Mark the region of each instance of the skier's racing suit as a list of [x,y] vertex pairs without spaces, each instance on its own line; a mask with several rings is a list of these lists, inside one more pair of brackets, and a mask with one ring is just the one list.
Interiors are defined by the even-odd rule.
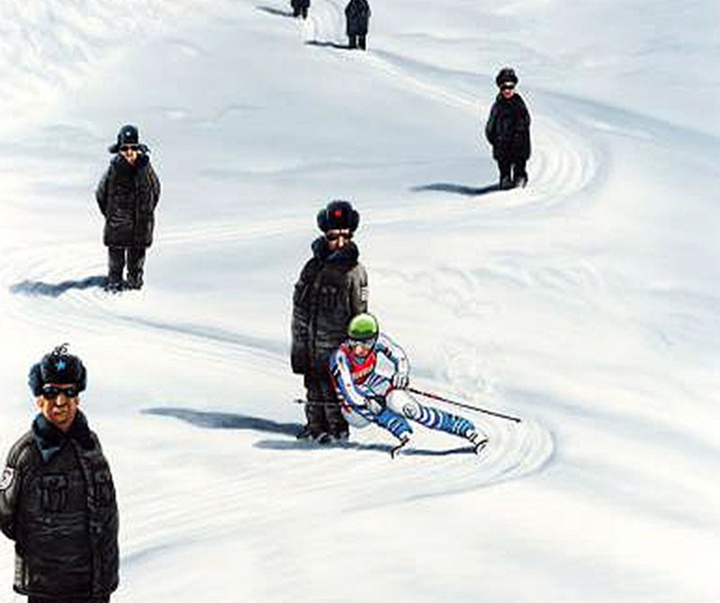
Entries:
[[405,351],[381,332],[372,350],[364,357],[354,355],[347,340],[331,357],[330,368],[340,400],[341,410],[349,424],[355,427],[363,427],[372,422],[387,430],[400,440],[408,440],[412,432],[408,418],[429,428],[439,430],[474,441],[479,435],[471,421],[439,409],[420,404],[404,388],[408,385],[410,367]]

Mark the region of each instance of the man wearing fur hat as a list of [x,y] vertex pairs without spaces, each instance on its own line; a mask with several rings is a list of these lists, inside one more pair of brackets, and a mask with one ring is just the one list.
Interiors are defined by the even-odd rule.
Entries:
[[0,530],[15,543],[16,558],[14,590],[29,597],[29,603],[107,603],[118,584],[118,511],[111,472],[95,433],[90,430],[85,416],[79,409],[79,395],[86,387],[86,370],[80,358],[68,353],[65,344],[46,355],[30,369],[29,384],[40,412],[35,418],[29,431],[17,441],[10,451],[0,482]]
[[141,289],[143,282],[144,266],[146,250],[152,244],[154,225],[154,211],[160,198],[160,182],[150,163],[148,146],[140,144],[138,129],[132,125],[124,125],[118,133],[116,142],[108,149],[114,156],[96,191],[96,199],[101,212],[105,218],[104,243],[108,248],[109,266],[107,289],[114,292],[122,290],[124,284],[123,273],[127,263],[127,287],[131,289]]
[[526,163],[531,154],[530,131],[530,116],[524,101],[515,90],[518,83],[518,77],[512,68],[507,67],[500,70],[495,79],[499,92],[490,112],[485,129],[486,138],[493,147],[493,157],[497,161],[500,174],[499,186],[503,190],[526,185],[528,178],[526,170]]
[[352,239],[359,222],[359,214],[348,201],[337,200],[331,202],[317,214],[317,225],[324,234],[312,243],[313,256],[305,265],[295,286],[293,299],[291,364],[294,373],[303,375],[306,394],[305,412],[307,423],[298,435],[299,439],[310,439],[323,443],[348,438],[348,425],[342,415],[329,366],[330,357],[344,339],[348,323],[356,315],[367,311],[368,289],[367,273],[358,260],[360,252]]

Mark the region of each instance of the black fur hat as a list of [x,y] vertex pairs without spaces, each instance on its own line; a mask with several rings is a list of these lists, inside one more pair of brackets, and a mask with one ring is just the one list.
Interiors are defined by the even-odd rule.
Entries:
[[512,83],[517,85],[519,80],[513,68],[507,67],[503,67],[499,72],[496,77],[496,84],[499,88],[503,83]]
[[356,230],[359,224],[359,214],[352,206],[350,202],[343,200],[335,200],[330,202],[327,206],[319,211],[317,215],[317,224],[320,230],[324,232],[336,229],[349,229],[352,233]]
[[147,146],[139,143],[139,132],[137,127],[131,124],[128,124],[121,127],[117,135],[116,143],[107,148],[109,152],[114,154],[118,153],[122,145],[138,145],[141,151],[147,153],[149,150]]
[[67,352],[67,344],[62,344],[49,353],[43,356],[42,360],[32,366],[29,373],[28,382],[33,395],[38,396],[42,394],[43,386],[48,383],[69,384],[75,384],[79,391],[85,391],[87,375],[85,367],[79,358]]

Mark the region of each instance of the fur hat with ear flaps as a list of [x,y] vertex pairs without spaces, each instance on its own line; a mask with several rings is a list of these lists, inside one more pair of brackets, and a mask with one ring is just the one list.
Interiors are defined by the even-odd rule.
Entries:
[[317,215],[317,224],[320,230],[327,232],[330,230],[338,230],[347,229],[354,233],[359,224],[359,214],[352,206],[350,202],[343,200],[333,200],[325,208],[320,210]]
[[503,83],[511,83],[517,85],[519,80],[513,68],[507,67],[503,67],[499,72],[496,77],[496,84],[499,88]]
[[79,391],[84,391],[86,387],[87,373],[85,367],[79,358],[67,352],[67,344],[62,344],[49,353],[44,355],[41,361],[31,367],[28,378],[28,383],[34,396],[42,395],[43,386],[49,383],[64,384],[75,384]]

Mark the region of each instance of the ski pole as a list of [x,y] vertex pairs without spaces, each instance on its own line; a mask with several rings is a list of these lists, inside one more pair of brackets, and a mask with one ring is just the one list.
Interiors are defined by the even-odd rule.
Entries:
[[434,393],[416,389],[408,386],[407,391],[414,393],[460,407],[491,415],[520,423],[521,419],[519,418],[488,410],[482,408],[459,402],[445,398]]

